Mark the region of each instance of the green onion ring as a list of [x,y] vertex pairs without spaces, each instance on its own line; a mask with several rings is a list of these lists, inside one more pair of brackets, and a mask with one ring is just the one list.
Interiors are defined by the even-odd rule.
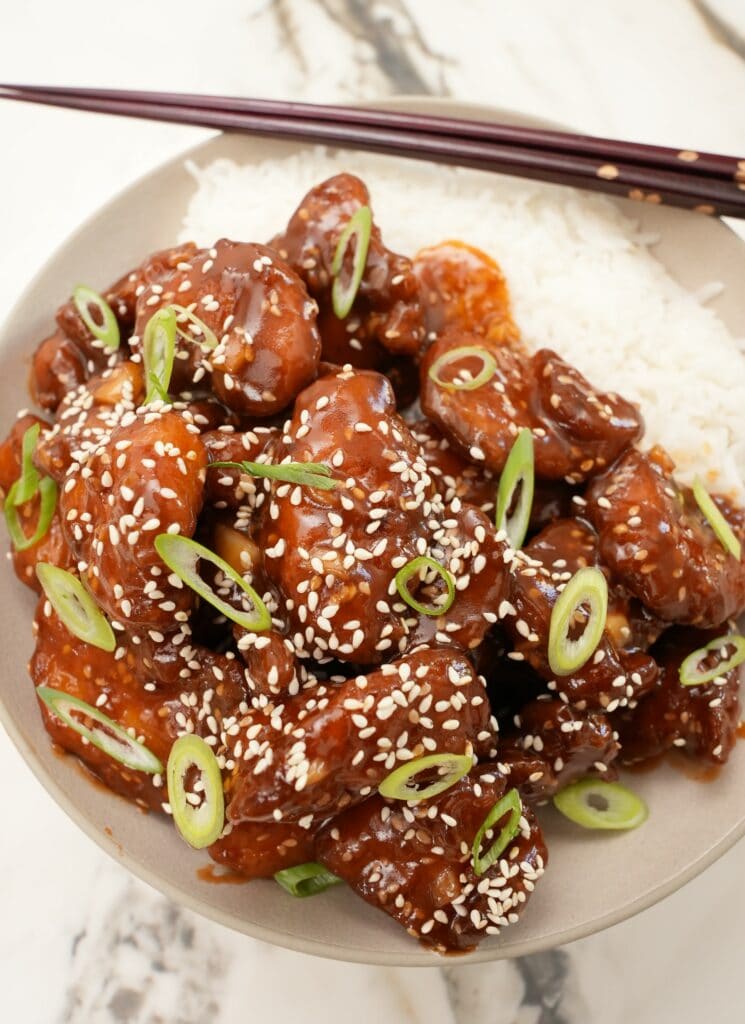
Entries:
[[326,465],[318,463],[289,463],[267,464],[248,461],[240,462],[218,461],[210,464],[208,468],[222,468],[237,469],[252,476],[263,478],[267,478],[314,487],[325,490],[333,489],[339,485],[339,481],[331,477],[331,471]]
[[[496,509],[496,526],[499,531],[504,530],[507,534],[511,547],[517,550],[522,546],[528,529],[534,494],[534,447],[532,430],[523,427],[519,432],[510,452],[499,480]],[[516,489],[522,484],[517,506],[512,516],[508,518],[508,514]]]
[[[498,860],[509,844],[519,831],[522,812],[522,804],[517,789],[513,788],[506,793],[490,810],[476,834],[472,846],[472,863],[474,871],[477,877],[482,875]],[[502,828],[497,838],[484,855],[480,852],[484,838],[494,824],[505,816],[509,811],[510,816],[507,822]]]
[[[604,830],[627,830],[636,828],[648,818],[648,808],[641,798],[622,784],[606,782],[592,779],[585,779],[569,785],[556,794],[553,799],[554,806],[566,817],[573,822],[587,829]],[[605,805],[605,809],[595,806],[589,801],[593,799]]]
[[18,511],[19,504],[17,490],[21,481],[17,481],[11,486],[6,499],[4,510],[8,532],[12,543],[16,551],[24,551],[34,546],[45,537],[52,523],[57,503],[57,484],[49,477],[45,477],[39,482],[38,489],[40,496],[40,509],[36,529],[30,537],[25,535]]
[[[380,795],[387,798],[418,803],[425,800],[431,799],[450,788],[471,770],[474,759],[469,755],[462,755],[446,753],[435,753],[408,762],[398,767],[380,783],[378,790]],[[409,784],[411,780],[421,773],[435,768],[444,769],[446,774],[421,790]]]
[[[180,305],[171,304],[168,308],[176,314],[176,332],[185,340],[198,344],[205,349],[214,350],[218,345],[218,340],[214,331],[190,310]],[[198,332],[202,335],[201,339],[191,332],[187,332],[179,326],[179,322],[185,318],[198,328]]]
[[[131,736],[125,729],[99,710],[80,699],[59,690],[40,685],[37,689],[37,695],[53,715],[96,747],[127,768],[150,774],[163,773],[163,766],[160,760],[143,744]],[[92,726],[88,726],[72,715],[74,711],[78,711],[92,721]]]
[[[395,584],[401,598],[412,608],[421,614],[432,616],[440,616],[445,614],[451,607],[454,601],[456,590],[452,575],[447,569],[435,560],[426,556],[418,556],[411,560],[396,573]],[[445,603],[436,605],[425,605],[416,600],[409,589],[408,583],[423,567],[436,572],[444,581],[447,588],[447,598]]]
[[[167,767],[167,785],[169,802],[176,827],[186,842],[195,849],[202,849],[209,846],[217,840],[223,829],[225,821],[224,798],[221,772],[216,758],[210,746],[201,738],[193,734],[185,734],[176,740],[169,755]],[[187,798],[186,777],[192,768],[199,773],[201,803],[193,806]]]
[[[271,617],[264,603],[256,592],[235,569],[213,552],[192,539],[175,534],[164,533],[157,536],[154,543],[157,553],[169,569],[201,597],[233,622],[251,632],[260,632],[271,628]],[[207,561],[219,569],[250,599],[254,609],[252,613],[238,611],[217,595],[198,573],[197,567],[200,559]]]
[[[119,326],[114,313],[110,306],[101,295],[85,285],[79,285],[74,289],[72,297],[74,305],[85,325],[94,337],[102,342],[104,346],[112,350],[118,349],[120,344],[120,333]],[[91,305],[99,311],[102,321],[100,325],[92,318],[90,311]]]
[[[364,271],[367,258],[372,226],[372,214],[369,206],[365,205],[360,207],[351,217],[339,239],[332,262],[331,271],[334,278],[332,289],[332,307],[337,318],[344,319],[349,313],[355,300]],[[353,265],[351,277],[346,285],[342,285],[341,274],[347,249],[353,236],[357,239],[353,257]]]
[[[608,589],[606,580],[602,572],[597,567],[586,567],[581,569],[569,580],[557,599],[552,610],[549,629],[548,659],[551,670],[556,676],[566,676],[582,667],[595,651],[602,637],[607,617]],[[575,613],[584,602],[590,605],[590,614],[582,635],[576,640],[570,640],[568,635]]]
[[176,331],[176,315],[172,307],[166,307],[157,311],[149,320],[144,330],[142,345],[145,378],[148,385],[145,404],[152,402],[156,396],[168,401],[168,391],[174,363]]
[[92,596],[79,579],[60,567],[44,562],[39,562],[36,567],[37,576],[46,595],[60,619],[69,631],[78,638],[109,653],[116,648],[116,640],[111,627]]
[[[497,364],[493,355],[481,346],[462,346],[450,350],[439,357],[429,369],[428,376],[433,382],[444,389],[453,391],[474,390],[484,385],[493,377],[497,369]],[[462,381],[445,381],[439,375],[440,370],[463,358],[476,357],[482,359],[482,368],[476,376],[470,380]]]
[[700,478],[695,478],[692,489],[694,497],[701,511],[725,550],[739,561],[741,557],[741,544],[723,515],[705,488]]
[[281,870],[274,875],[275,881],[287,892],[295,898],[305,898],[319,893],[334,885],[340,884],[342,880],[330,872],[321,864],[314,862],[308,862],[297,866]]
[[[679,670],[680,683],[684,686],[693,686],[705,684],[720,676],[724,675],[745,661],[745,637],[738,634],[729,634],[715,639],[688,655],[681,664]],[[716,667],[701,672],[698,668],[699,663],[710,650],[722,650],[728,646],[733,646],[735,651],[729,658],[719,663]]]
[[21,474],[15,484],[16,489],[13,504],[19,506],[24,504],[35,496],[38,490],[40,482],[40,476],[32,460],[39,438],[41,427],[41,423],[35,423],[24,432],[22,443]]

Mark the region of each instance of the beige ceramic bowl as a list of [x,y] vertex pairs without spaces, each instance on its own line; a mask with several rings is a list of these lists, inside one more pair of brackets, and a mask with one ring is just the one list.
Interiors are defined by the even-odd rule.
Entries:
[[[241,932],[300,951],[344,960],[410,966],[438,963],[389,919],[341,886],[311,900],[294,900],[271,881],[221,886],[199,880],[197,870],[208,862],[205,854],[192,851],[179,839],[170,821],[146,814],[90,782],[73,760],[56,757],[41,723],[33,688],[27,676],[34,597],[6,571],[0,584],[1,637],[0,652],[0,717],[21,753],[44,786],[90,837],[137,875],[179,903]],[[541,812],[550,850],[550,868],[520,922],[458,962],[485,961],[535,952],[585,936],[632,915],[677,889],[723,854],[745,832],[745,746],[736,748],[731,763],[715,785],[700,785],[668,768],[634,777],[632,783],[649,804],[651,815],[644,827],[628,834],[596,834],[580,831],[548,807]],[[239,136],[218,136],[143,178],[98,211],[46,263],[10,315],[0,336],[0,428],[5,433],[18,407],[26,403],[25,385],[29,353],[49,328],[54,310],[77,280],[106,283],[149,252],[174,242],[194,182],[183,166],[186,156],[200,166],[225,155],[245,162],[293,151],[294,145]],[[732,329],[745,336],[745,246],[722,224],[706,218],[624,201],[646,230],[664,233],[656,254],[682,283],[693,289],[713,279],[728,285],[716,307]],[[439,101],[411,100],[395,105],[533,124],[529,118]]]

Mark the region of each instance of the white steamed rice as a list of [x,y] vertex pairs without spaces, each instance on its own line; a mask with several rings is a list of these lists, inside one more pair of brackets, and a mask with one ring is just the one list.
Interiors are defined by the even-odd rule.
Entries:
[[356,153],[331,153],[319,148],[244,166],[220,159],[204,169],[192,168],[199,186],[184,217],[182,237],[207,246],[220,236],[264,242],[281,230],[303,194],[314,184],[344,169],[360,175],[370,188],[375,216],[388,246],[406,254],[445,239],[460,239],[482,248],[500,263],[509,283],[516,320],[528,346],[554,348],[599,387],[615,391],[640,404],[647,425],[643,445],[662,444],[676,461],[680,479],[688,483],[701,474],[712,489],[745,499],[745,353],[715,313],[703,304],[721,291],[716,281],[692,294],[676,283],[649,250],[654,238],[641,236],[637,225],[603,197],[478,173]]

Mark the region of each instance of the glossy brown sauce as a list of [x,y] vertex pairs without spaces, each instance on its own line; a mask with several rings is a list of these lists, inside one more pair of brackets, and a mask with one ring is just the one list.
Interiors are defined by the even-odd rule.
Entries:
[[[666,765],[696,782],[707,783],[713,782],[721,776],[722,766],[718,765],[705,765],[694,761],[677,751],[673,750],[661,753],[640,762],[624,766],[624,771],[639,774],[645,774]],[[738,732],[738,735],[745,737],[745,732]]]
[[246,884],[249,880],[235,873],[231,872],[220,871],[212,864],[207,864],[197,870],[196,874],[200,881],[206,882],[212,884],[229,884],[233,885],[242,884]]

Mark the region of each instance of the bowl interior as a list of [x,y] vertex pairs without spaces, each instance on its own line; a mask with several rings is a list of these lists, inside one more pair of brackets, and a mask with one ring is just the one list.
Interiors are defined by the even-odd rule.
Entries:
[[[88,835],[135,873],[176,900],[239,931],[308,953],[362,962],[431,966],[438,962],[384,916],[341,887],[320,898],[296,902],[271,882],[218,886],[198,879],[197,871],[208,859],[183,845],[169,823],[139,810],[91,783],[74,759],[55,756],[40,721],[33,689],[27,675],[34,598],[6,572],[1,585],[0,718],[39,779]],[[634,776],[632,784],[648,802],[652,813],[644,829],[611,837],[579,832],[549,807],[542,812],[551,854],[550,869],[520,923],[457,962],[487,960],[533,952],[581,937],[633,914],[677,888],[722,854],[745,830],[745,745],[738,745],[731,763],[714,786],[702,786],[667,767]],[[78,279],[106,283],[149,252],[172,243],[179,233],[181,216],[196,185],[179,157],[133,185],[90,218],[47,262],[10,315],[0,336],[0,430],[8,429],[17,409],[27,404],[26,379],[30,352],[49,327],[54,310]],[[621,201],[648,232],[663,232],[656,253],[677,279],[692,290],[713,279],[728,286],[714,306],[733,331],[745,336],[745,246],[719,222],[667,209]],[[247,162],[298,150],[293,144],[223,135],[211,139],[185,155],[201,166],[221,156]],[[440,101],[406,101],[402,105],[535,124],[528,118]]]

